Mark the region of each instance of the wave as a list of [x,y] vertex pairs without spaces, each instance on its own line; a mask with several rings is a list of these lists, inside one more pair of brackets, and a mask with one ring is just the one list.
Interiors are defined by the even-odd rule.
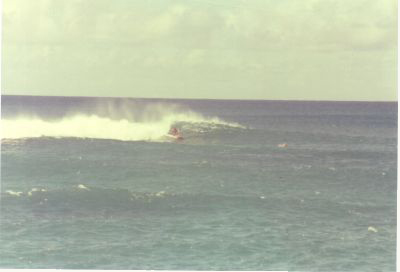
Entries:
[[205,211],[218,207],[232,207],[235,203],[255,205],[264,205],[269,201],[264,197],[257,195],[238,196],[234,195],[214,193],[212,194],[196,193],[177,193],[164,191],[146,192],[131,191],[131,190],[119,188],[102,188],[79,184],[72,187],[55,189],[41,188],[34,188],[18,191],[8,190],[2,193],[0,198],[1,204],[8,209],[15,210],[30,210],[34,212],[53,213],[81,213],[93,215],[93,214],[107,212],[135,212],[183,210],[198,211]]
[[55,120],[47,120],[41,117],[35,116],[21,116],[1,120],[1,139],[13,139],[43,137],[72,137],[83,138],[110,139],[128,141],[164,141],[164,137],[172,126],[176,126],[187,131],[194,131],[204,129],[213,129],[226,127],[237,128],[245,128],[237,123],[227,122],[217,117],[206,117],[198,113],[172,105],[155,104],[147,106],[138,113],[133,110],[129,111],[125,106],[117,110],[119,114],[115,115],[115,110],[106,110],[114,113],[108,116],[103,113],[94,113],[90,114],[78,112]]
[[59,214],[63,216],[67,214],[75,215],[92,216],[103,215],[106,213],[115,216],[120,213],[142,212],[146,212],[150,210],[160,210],[170,209],[175,201],[176,195],[168,193],[163,191],[151,193],[141,192],[133,192],[126,189],[112,189],[91,187],[81,184],[70,188],[56,189],[51,190],[43,188],[33,188],[28,191],[18,191],[8,190],[2,193],[0,200],[1,204],[13,214],[17,212],[31,212],[36,215],[43,216],[49,216]]

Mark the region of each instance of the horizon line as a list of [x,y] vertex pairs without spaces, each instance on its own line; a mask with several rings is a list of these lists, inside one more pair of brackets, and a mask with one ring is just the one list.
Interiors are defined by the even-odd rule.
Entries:
[[140,97],[118,96],[86,96],[82,95],[82,96],[78,95],[74,96],[54,95],[36,95],[14,94],[2,94],[1,92],[1,96],[14,96],[37,97],[49,97],[72,98],[103,98],[120,99],[125,98],[132,99],[155,100],[201,100],[224,101],[247,101],[251,102],[258,101],[266,101],[289,102],[361,102],[372,103],[376,102],[389,103],[397,103],[399,100],[317,100],[307,99],[303,100],[299,99],[245,99],[223,98],[181,98],[151,97]]

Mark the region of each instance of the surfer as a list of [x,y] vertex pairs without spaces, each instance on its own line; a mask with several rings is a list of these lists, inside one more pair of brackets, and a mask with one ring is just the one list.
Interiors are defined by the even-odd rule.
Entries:
[[170,129],[169,134],[173,135],[174,136],[180,135],[179,134],[179,132],[177,128],[175,127],[174,127]]
[[172,127],[169,132],[168,134],[172,136],[177,139],[183,139],[183,138],[180,132],[176,127]]

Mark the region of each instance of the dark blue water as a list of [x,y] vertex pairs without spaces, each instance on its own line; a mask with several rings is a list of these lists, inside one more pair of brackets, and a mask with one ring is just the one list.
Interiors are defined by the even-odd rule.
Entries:
[[[227,270],[379,271],[395,271],[396,256],[397,103],[186,100],[165,100],[2,96],[1,219],[0,268],[156,269]],[[178,127],[186,139],[180,142],[164,136],[172,125]]]

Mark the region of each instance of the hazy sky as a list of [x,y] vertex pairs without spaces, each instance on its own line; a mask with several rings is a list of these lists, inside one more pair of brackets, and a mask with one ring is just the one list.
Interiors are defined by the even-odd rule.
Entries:
[[397,100],[397,0],[387,0],[197,0],[173,1],[157,0],[3,0],[2,72],[2,94],[85,96],[112,96],[186,98],[347,100]]

